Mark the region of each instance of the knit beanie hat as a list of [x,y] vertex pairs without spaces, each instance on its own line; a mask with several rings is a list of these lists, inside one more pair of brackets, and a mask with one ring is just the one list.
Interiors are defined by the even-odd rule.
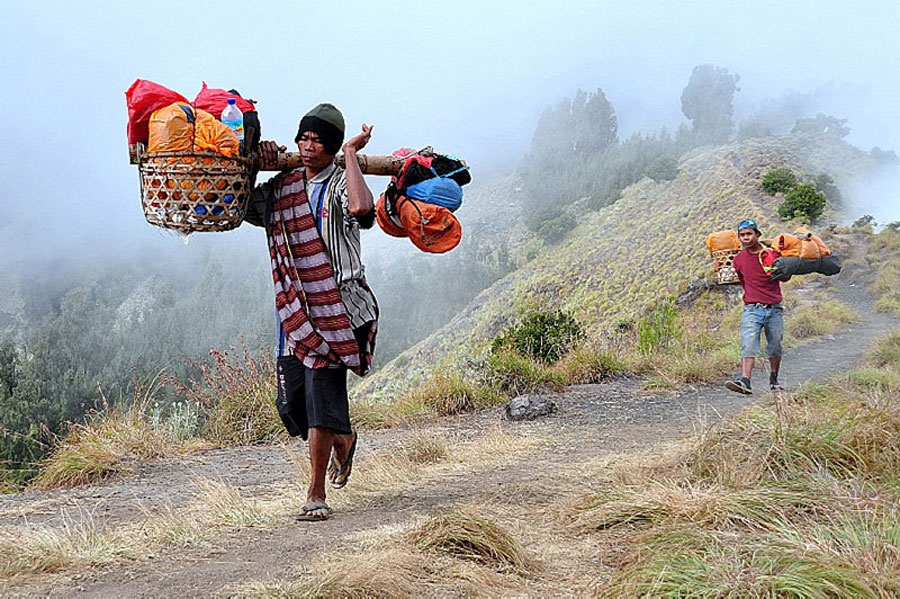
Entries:
[[309,111],[301,120],[299,124],[298,132],[295,138],[295,143],[299,142],[301,135],[305,132],[309,131],[317,134],[322,142],[325,150],[330,155],[336,155],[344,140],[345,125],[342,113],[331,103],[321,103]]

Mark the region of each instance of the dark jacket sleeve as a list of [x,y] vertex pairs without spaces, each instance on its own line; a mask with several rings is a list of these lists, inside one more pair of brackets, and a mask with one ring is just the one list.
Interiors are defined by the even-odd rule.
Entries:
[[274,195],[273,191],[274,187],[273,183],[274,178],[267,182],[257,186],[251,191],[245,216],[244,221],[252,225],[260,227],[265,227],[267,222],[268,210]]

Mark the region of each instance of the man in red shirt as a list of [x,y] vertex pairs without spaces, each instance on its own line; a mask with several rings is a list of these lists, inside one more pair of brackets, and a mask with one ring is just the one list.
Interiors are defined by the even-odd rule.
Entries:
[[769,383],[772,390],[781,389],[778,380],[778,376],[782,354],[782,340],[784,331],[782,297],[779,281],[773,281],[764,270],[760,260],[760,253],[765,249],[760,242],[760,231],[755,221],[748,219],[742,221],[738,226],[738,235],[742,245],[741,251],[735,256],[733,263],[744,292],[744,306],[741,325],[742,357],[742,374],[740,379],[725,383],[728,389],[745,394],[751,394],[751,377],[755,358],[760,352],[760,332],[765,330],[767,344],[766,351],[770,364],[770,372]]

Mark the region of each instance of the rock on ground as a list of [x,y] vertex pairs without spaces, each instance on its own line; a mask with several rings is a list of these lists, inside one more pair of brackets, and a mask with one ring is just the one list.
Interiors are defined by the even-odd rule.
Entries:
[[528,394],[513,399],[506,407],[505,413],[507,418],[514,421],[527,420],[533,420],[540,417],[548,415],[556,411],[557,405],[551,400],[545,397],[533,394]]

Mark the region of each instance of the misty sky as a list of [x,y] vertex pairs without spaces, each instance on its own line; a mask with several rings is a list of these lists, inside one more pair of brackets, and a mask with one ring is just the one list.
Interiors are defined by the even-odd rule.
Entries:
[[[875,145],[900,151],[900,40],[900,4],[892,2],[728,2],[370,2],[26,2],[3,0],[0,76],[4,115],[0,128],[0,249],[13,252],[24,244],[53,247],[60,241],[77,248],[85,241],[96,250],[160,236],[142,220],[136,170],[127,163],[125,91],[135,78],[152,79],[193,99],[204,79],[211,87],[232,87],[257,100],[264,137],[290,143],[301,114],[320,101],[332,101],[344,111],[350,133],[364,122],[376,124],[369,152],[388,153],[397,147],[430,144],[468,159],[476,179],[511,171],[526,150],[542,108],[578,90],[602,87],[616,108],[622,133],[681,123],[680,95],[694,65],[714,62],[741,75],[737,112],[748,112],[759,100],[791,90],[830,89],[826,112],[850,119],[851,141],[866,150]],[[896,219],[900,210],[883,205],[872,208]],[[240,231],[235,238],[261,233]]]

